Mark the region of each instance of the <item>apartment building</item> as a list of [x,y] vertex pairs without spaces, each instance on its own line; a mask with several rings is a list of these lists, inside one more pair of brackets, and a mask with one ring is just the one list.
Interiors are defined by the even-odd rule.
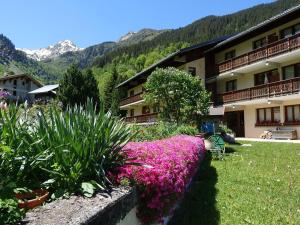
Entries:
[[164,67],[171,66],[185,70],[199,77],[205,85],[207,90],[212,92],[214,107],[222,108],[217,112],[224,112],[223,119],[232,130],[240,137],[258,137],[267,130],[275,131],[282,130],[296,134],[300,137],[300,6],[297,6],[263,22],[245,31],[235,35],[204,43],[178,51],[119,85],[127,90],[128,97],[121,101],[120,108],[127,111],[126,122],[154,122],[157,114],[157,109],[147,106],[141,96],[144,92],[143,85],[153,70],[157,67]]
[[175,67],[186,71],[202,80],[204,86],[205,84],[205,68],[207,67],[204,54],[206,51],[222,41],[226,39],[226,36],[218,39],[210,41],[196,45],[180,50],[168,56],[157,63],[153,65],[117,86],[117,88],[123,88],[127,93],[127,97],[120,102],[120,109],[127,112],[125,120],[128,122],[145,123],[151,123],[155,122],[158,114],[158,108],[150,106],[146,104],[143,98],[143,94],[145,91],[143,86],[147,80],[148,76],[157,68]]
[[218,44],[206,52],[206,59],[215,62],[215,66],[206,72],[206,87],[213,92],[215,105],[221,105],[224,109],[225,113],[224,117],[229,127],[233,129],[238,136],[245,137],[257,138],[266,130],[272,131],[281,130],[285,131],[286,138],[292,135],[287,132],[300,133],[300,21],[300,7],[299,6],[289,10],[228,39]]

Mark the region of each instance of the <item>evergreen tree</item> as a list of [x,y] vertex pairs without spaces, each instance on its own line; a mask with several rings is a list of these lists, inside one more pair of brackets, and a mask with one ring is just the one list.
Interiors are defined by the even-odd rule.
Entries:
[[88,98],[93,99],[94,103],[99,103],[99,92],[96,79],[94,77],[91,70],[87,70],[84,74],[76,65],[72,65],[65,73],[63,78],[60,82],[60,86],[58,94],[58,98],[63,104],[65,108],[68,105],[74,106],[76,104],[85,104]]
[[[117,113],[119,109],[119,97],[118,90],[116,90],[116,86],[118,83],[118,78],[119,78],[117,70],[115,65],[114,64],[112,71],[112,73],[106,84],[105,90],[104,93],[104,106],[106,111],[110,111],[114,114],[118,114]],[[114,111],[111,110],[113,109]],[[113,108],[112,106],[113,104]],[[117,108],[116,106],[117,104]]]

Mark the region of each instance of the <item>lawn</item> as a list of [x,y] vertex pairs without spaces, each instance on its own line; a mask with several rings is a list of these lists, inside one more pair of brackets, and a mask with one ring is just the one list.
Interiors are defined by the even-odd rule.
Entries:
[[300,144],[274,143],[245,142],[241,144],[250,144],[253,146],[231,145],[227,146],[228,153],[223,161],[213,160],[206,159],[202,166],[201,170],[180,208],[177,210],[173,219],[169,224],[172,225],[238,225],[246,224],[265,225],[287,225],[291,224],[300,225]]

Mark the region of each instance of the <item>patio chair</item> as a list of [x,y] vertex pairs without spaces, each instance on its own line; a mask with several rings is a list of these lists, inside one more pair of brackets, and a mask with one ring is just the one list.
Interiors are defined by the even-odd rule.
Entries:
[[210,150],[213,156],[217,155],[218,159],[223,159],[223,157],[225,153],[225,143],[223,139],[220,135],[215,134],[211,136],[207,139],[209,140],[211,144],[211,148]]

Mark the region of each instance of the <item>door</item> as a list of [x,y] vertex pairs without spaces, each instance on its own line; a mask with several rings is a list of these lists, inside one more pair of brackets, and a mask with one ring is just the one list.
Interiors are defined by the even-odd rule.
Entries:
[[228,128],[229,128],[234,131],[234,132],[236,135],[236,137],[243,137],[245,136],[244,119],[244,111],[235,111],[233,112],[226,112],[225,115],[225,120],[227,124]]

